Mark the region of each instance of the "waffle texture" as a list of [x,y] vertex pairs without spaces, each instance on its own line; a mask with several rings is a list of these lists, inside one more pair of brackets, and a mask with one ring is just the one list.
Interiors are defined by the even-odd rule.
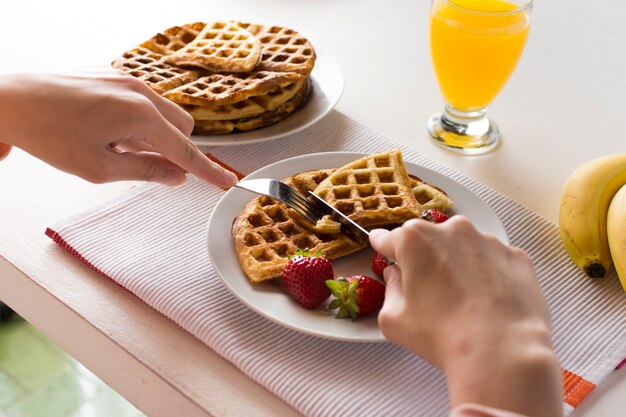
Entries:
[[[411,218],[419,217],[425,205],[434,206],[443,211],[452,205],[452,200],[441,190],[407,174],[400,150],[393,150],[369,155],[337,169],[307,171],[282,180],[305,195],[311,190],[365,228],[396,226]],[[233,223],[232,233],[238,258],[244,272],[253,283],[280,277],[288,259],[298,249],[308,249],[313,253],[319,251],[327,258],[334,259],[348,255],[366,247],[367,243],[359,242],[342,233],[340,224],[329,216],[325,216],[315,224],[301,216],[282,203],[262,195],[249,202]],[[417,202],[418,197],[424,204]]]
[[[313,225],[282,203],[265,196],[260,196],[248,203],[233,224],[232,232],[234,237],[235,247],[239,261],[245,273],[252,282],[259,282],[280,277],[288,261],[288,257],[294,254],[297,249],[308,249],[313,253],[320,251],[327,259],[334,259],[351,254],[365,247],[367,243],[354,240],[341,233],[325,234],[314,231]],[[307,181],[300,180],[298,176],[282,179],[285,183],[294,187],[304,194],[314,189],[315,181],[311,182],[312,174],[306,172]]]
[[309,77],[316,59],[314,48],[307,39],[294,30],[284,27],[226,21],[206,22],[195,22],[169,28],[153,36],[113,61],[112,66],[143,81],[159,94],[181,106],[195,119],[195,134],[226,134],[257,129],[279,122],[304,104],[311,90]]

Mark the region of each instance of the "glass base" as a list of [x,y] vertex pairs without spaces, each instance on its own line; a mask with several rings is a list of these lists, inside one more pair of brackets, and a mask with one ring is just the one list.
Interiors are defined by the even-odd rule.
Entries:
[[495,123],[486,117],[486,109],[472,112],[461,112],[446,106],[443,112],[437,113],[431,117],[428,123],[428,132],[437,144],[445,148],[465,154],[475,155],[485,153],[493,149],[498,145],[500,138],[500,133]]

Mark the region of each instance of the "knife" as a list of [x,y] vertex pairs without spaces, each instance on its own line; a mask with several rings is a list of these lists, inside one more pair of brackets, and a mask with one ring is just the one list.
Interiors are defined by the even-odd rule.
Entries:
[[270,197],[286,204],[294,209],[315,223],[325,215],[330,215],[341,224],[342,230],[360,241],[367,241],[369,234],[366,230],[353,221],[312,192],[309,191],[311,198],[308,198],[292,187],[284,183],[277,180],[265,178],[260,179],[242,180],[235,184],[235,187]]

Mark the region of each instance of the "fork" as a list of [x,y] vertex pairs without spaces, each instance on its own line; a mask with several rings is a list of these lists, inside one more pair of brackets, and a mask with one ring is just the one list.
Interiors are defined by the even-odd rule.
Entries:
[[[325,215],[330,215],[342,225],[342,230],[346,231],[358,239],[367,241],[370,233],[310,190],[309,193],[313,201],[310,200],[294,188],[277,180],[263,178],[261,179],[241,180],[234,186],[243,189],[275,199],[284,203],[293,209],[299,214],[308,219],[315,224]],[[396,261],[390,258],[385,258],[389,265],[397,263]]]
[[234,186],[236,187],[257,193],[274,199],[284,203],[301,215],[309,220],[313,223],[316,223],[326,214],[321,211],[310,201],[296,189],[277,180],[271,179],[254,179],[240,181]]
[[326,215],[330,215],[342,225],[342,229],[348,232],[359,240],[367,240],[369,235],[367,231],[350,219],[345,215],[312,192],[308,191],[313,200],[311,200],[302,194],[296,189],[277,180],[271,179],[254,179],[240,181],[234,186],[250,191],[273,198],[286,204],[300,214],[315,224]]

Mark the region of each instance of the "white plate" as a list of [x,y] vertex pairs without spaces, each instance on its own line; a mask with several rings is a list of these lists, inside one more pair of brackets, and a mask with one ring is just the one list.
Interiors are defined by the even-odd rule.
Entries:
[[[208,252],[215,269],[229,290],[251,309],[270,320],[297,331],[312,335],[336,340],[360,342],[381,342],[385,340],[377,324],[376,315],[362,318],[354,322],[348,319],[334,319],[333,314],[322,306],[314,310],[306,310],[300,306],[280,288],[279,284],[271,282],[251,284],[241,268],[233,244],[227,244],[223,242],[232,242],[231,225],[234,219],[255,195],[237,188],[231,188],[216,205],[208,224]],[[436,172],[412,163],[406,162],[408,172],[444,189],[455,203],[451,214],[464,214],[481,231],[495,236],[503,242],[509,243],[503,224],[490,207],[480,198],[458,183]],[[284,160],[262,168],[246,177],[247,179],[267,177],[281,179],[308,170],[340,167],[362,156],[360,153],[331,152],[306,155]],[[373,275],[370,268],[374,252],[370,248],[332,262],[335,275],[349,276],[356,274]]]
[[198,146],[236,145],[249,144],[277,139],[287,135],[293,134],[310,126],[320,120],[332,110],[339,100],[343,92],[344,80],[343,74],[337,62],[329,56],[316,52],[317,56],[314,68],[311,74],[312,88],[307,102],[293,113],[274,125],[246,132],[218,135],[192,135],[191,140]]

